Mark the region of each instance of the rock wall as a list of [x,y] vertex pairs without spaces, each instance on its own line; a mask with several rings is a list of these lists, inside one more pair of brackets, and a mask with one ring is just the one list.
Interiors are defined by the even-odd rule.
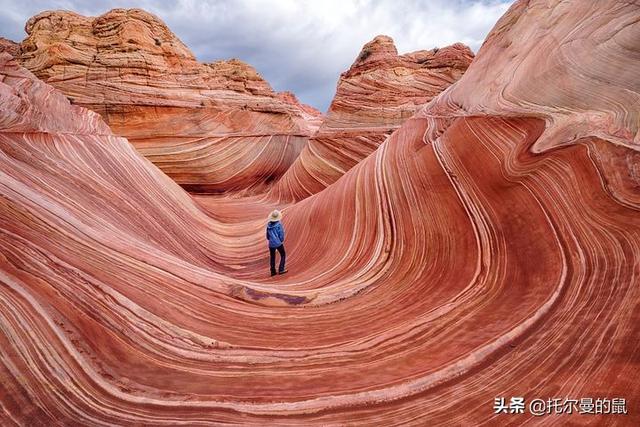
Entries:
[[16,56],[19,52],[19,45],[16,43],[8,39],[1,37],[0,38],[0,52],[6,52],[13,56]]
[[253,67],[236,59],[208,64],[199,63],[188,48],[155,16],[139,9],[115,9],[96,18],[60,11],[44,12],[31,18],[26,25],[27,38],[20,44],[19,61],[38,77],[61,91],[74,103],[98,112],[117,135],[124,136],[144,155],[185,188],[195,191],[218,192],[244,190],[248,192],[262,192],[290,166],[318,126],[322,115],[310,107],[301,105],[290,95],[275,93]]

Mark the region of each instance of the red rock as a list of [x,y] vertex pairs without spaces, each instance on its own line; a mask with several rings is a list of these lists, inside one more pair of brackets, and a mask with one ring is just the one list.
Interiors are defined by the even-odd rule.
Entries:
[[[268,276],[263,223],[272,203],[222,196],[208,218],[187,193],[121,138],[111,134],[97,115],[66,102],[65,98],[0,53],[0,421],[12,425],[126,425],[225,424],[266,425],[439,425],[550,424],[639,425],[637,366],[640,354],[640,270],[640,156],[637,146],[640,89],[637,76],[640,60],[638,6],[630,2],[517,1],[495,27],[464,77],[409,119],[380,147],[324,190],[284,209],[290,273],[275,280]],[[627,415],[530,414],[494,414],[495,397],[526,399],[626,398]]]
[[300,103],[294,93],[287,91],[277,93],[278,98],[287,103],[295,106],[301,110],[306,114],[305,118],[308,124],[311,129],[316,129],[320,127],[324,118],[321,112],[315,108],[311,106],[304,104]]
[[37,76],[66,94],[72,102],[100,113],[116,134],[126,137],[142,153],[182,186],[195,191],[221,192],[235,190],[262,191],[289,167],[319,125],[318,113],[294,99],[276,94],[254,68],[237,59],[206,64],[199,63],[187,47],[155,16],[139,9],[115,9],[96,18],[89,18],[70,12],[44,12],[30,19],[25,26],[28,36],[21,44],[20,62]]
[[2,52],[6,52],[15,57],[19,54],[19,50],[20,48],[18,44],[10,40],[3,37],[0,37],[0,53]]
[[303,150],[299,158],[270,192],[271,197],[279,200],[298,201],[322,190],[333,183],[347,171],[374,151],[395,130],[422,106],[461,77],[473,59],[473,54],[467,46],[456,44],[444,48],[399,55],[391,38],[387,36],[378,36],[366,44],[350,69],[342,74],[338,83],[337,90],[325,120],[317,133]]

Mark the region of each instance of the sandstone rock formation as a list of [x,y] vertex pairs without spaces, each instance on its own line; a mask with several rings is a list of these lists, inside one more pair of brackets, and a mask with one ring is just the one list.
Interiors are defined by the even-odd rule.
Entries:
[[347,171],[370,154],[395,130],[425,104],[461,77],[475,56],[467,46],[458,43],[444,48],[399,55],[392,39],[387,36],[378,36],[364,46],[351,68],[341,75],[335,95],[325,120],[317,133],[303,150],[300,156],[289,170],[270,192],[271,197],[283,201],[299,201],[322,190],[333,183]]
[[19,45],[11,40],[1,37],[0,38],[0,53],[2,52],[6,52],[13,56],[17,55],[19,51]]
[[72,102],[99,112],[116,134],[127,138],[142,153],[176,181],[191,190],[216,192],[239,189],[261,191],[285,172],[319,125],[320,113],[307,106],[303,106],[290,96],[275,93],[264,79],[249,65],[236,59],[205,64],[199,63],[190,51],[157,17],[138,9],[115,9],[96,18],[88,18],[72,12],[44,12],[30,19],[25,26],[28,37],[21,43],[19,59],[23,65],[37,76],[66,94]]
[[[208,217],[188,194],[120,137],[114,136],[96,113],[68,104],[64,96],[19,67],[6,52],[0,58],[0,425],[131,425],[502,425],[640,425],[638,370],[640,355],[640,175],[639,171],[640,63],[640,7],[630,1],[517,1],[498,22],[465,75],[406,122],[372,153],[328,188],[284,209],[290,272],[274,281],[265,267],[263,220],[273,204],[241,206],[242,200],[221,198]],[[570,415],[494,414],[493,401],[497,396],[533,398],[626,398],[627,415]]]

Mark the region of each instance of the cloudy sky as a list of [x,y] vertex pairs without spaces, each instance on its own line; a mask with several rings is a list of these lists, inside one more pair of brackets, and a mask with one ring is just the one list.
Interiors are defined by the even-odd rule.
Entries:
[[335,91],[335,86],[340,73],[349,68],[364,44],[380,33],[393,37],[400,53],[445,46],[460,41],[477,51],[486,35],[513,1],[509,0],[286,0],[179,0],[175,1],[155,0],[30,0],[24,1],[0,0],[0,35],[18,42],[25,37],[24,24],[29,17],[44,10],[62,9],[74,11],[84,15],[96,16],[116,7],[139,7],[151,12],[163,19],[201,61],[210,62],[219,59],[239,58],[253,65],[270,83],[276,91],[289,90],[295,93],[300,100],[325,112]]

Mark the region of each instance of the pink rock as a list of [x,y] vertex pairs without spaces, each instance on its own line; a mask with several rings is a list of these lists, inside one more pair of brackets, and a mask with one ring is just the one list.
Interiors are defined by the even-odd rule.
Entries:
[[193,191],[218,192],[241,190],[248,192],[262,192],[289,167],[319,125],[320,119],[318,112],[288,97],[278,96],[252,66],[236,59],[205,64],[199,63],[187,47],[154,15],[138,9],[115,9],[96,18],[85,17],[72,12],[44,12],[30,19],[25,26],[28,36],[21,44],[20,62],[37,76],[61,91],[75,104],[87,107],[101,114],[116,134],[126,137],[144,155],[180,184]]
[[19,48],[20,50],[19,44],[16,43],[10,40],[3,37],[0,37],[0,52],[6,52],[15,57],[19,54]]
[[337,86],[337,90],[326,117],[318,132],[309,142],[297,160],[270,192],[272,198],[282,200],[297,201],[316,193],[331,185],[347,171],[374,151],[394,131],[421,107],[461,77],[475,56],[468,47],[459,43],[443,48],[398,55],[392,38],[380,35],[365,45],[350,69],[342,74]]
[[[464,76],[406,120],[378,148],[321,191],[283,208],[289,273],[276,279],[268,276],[263,222],[275,203],[263,198],[218,197],[207,215],[187,192],[140,154],[125,139],[111,133],[99,115],[67,102],[64,95],[19,66],[6,52],[0,58],[0,424],[15,425],[408,425],[640,425],[638,366],[640,358],[640,154],[637,146],[640,111],[638,72],[640,61],[638,6],[630,1],[517,1],[495,27]],[[534,399],[609,399],[627,414],[531,414],[528,404]],[[527,405],[523,414],[494,413],[495,398],[522,397]],[[346,101],[333,123],[368,130]],[[400,107],[369,123],[373,130],[401,121]]]

